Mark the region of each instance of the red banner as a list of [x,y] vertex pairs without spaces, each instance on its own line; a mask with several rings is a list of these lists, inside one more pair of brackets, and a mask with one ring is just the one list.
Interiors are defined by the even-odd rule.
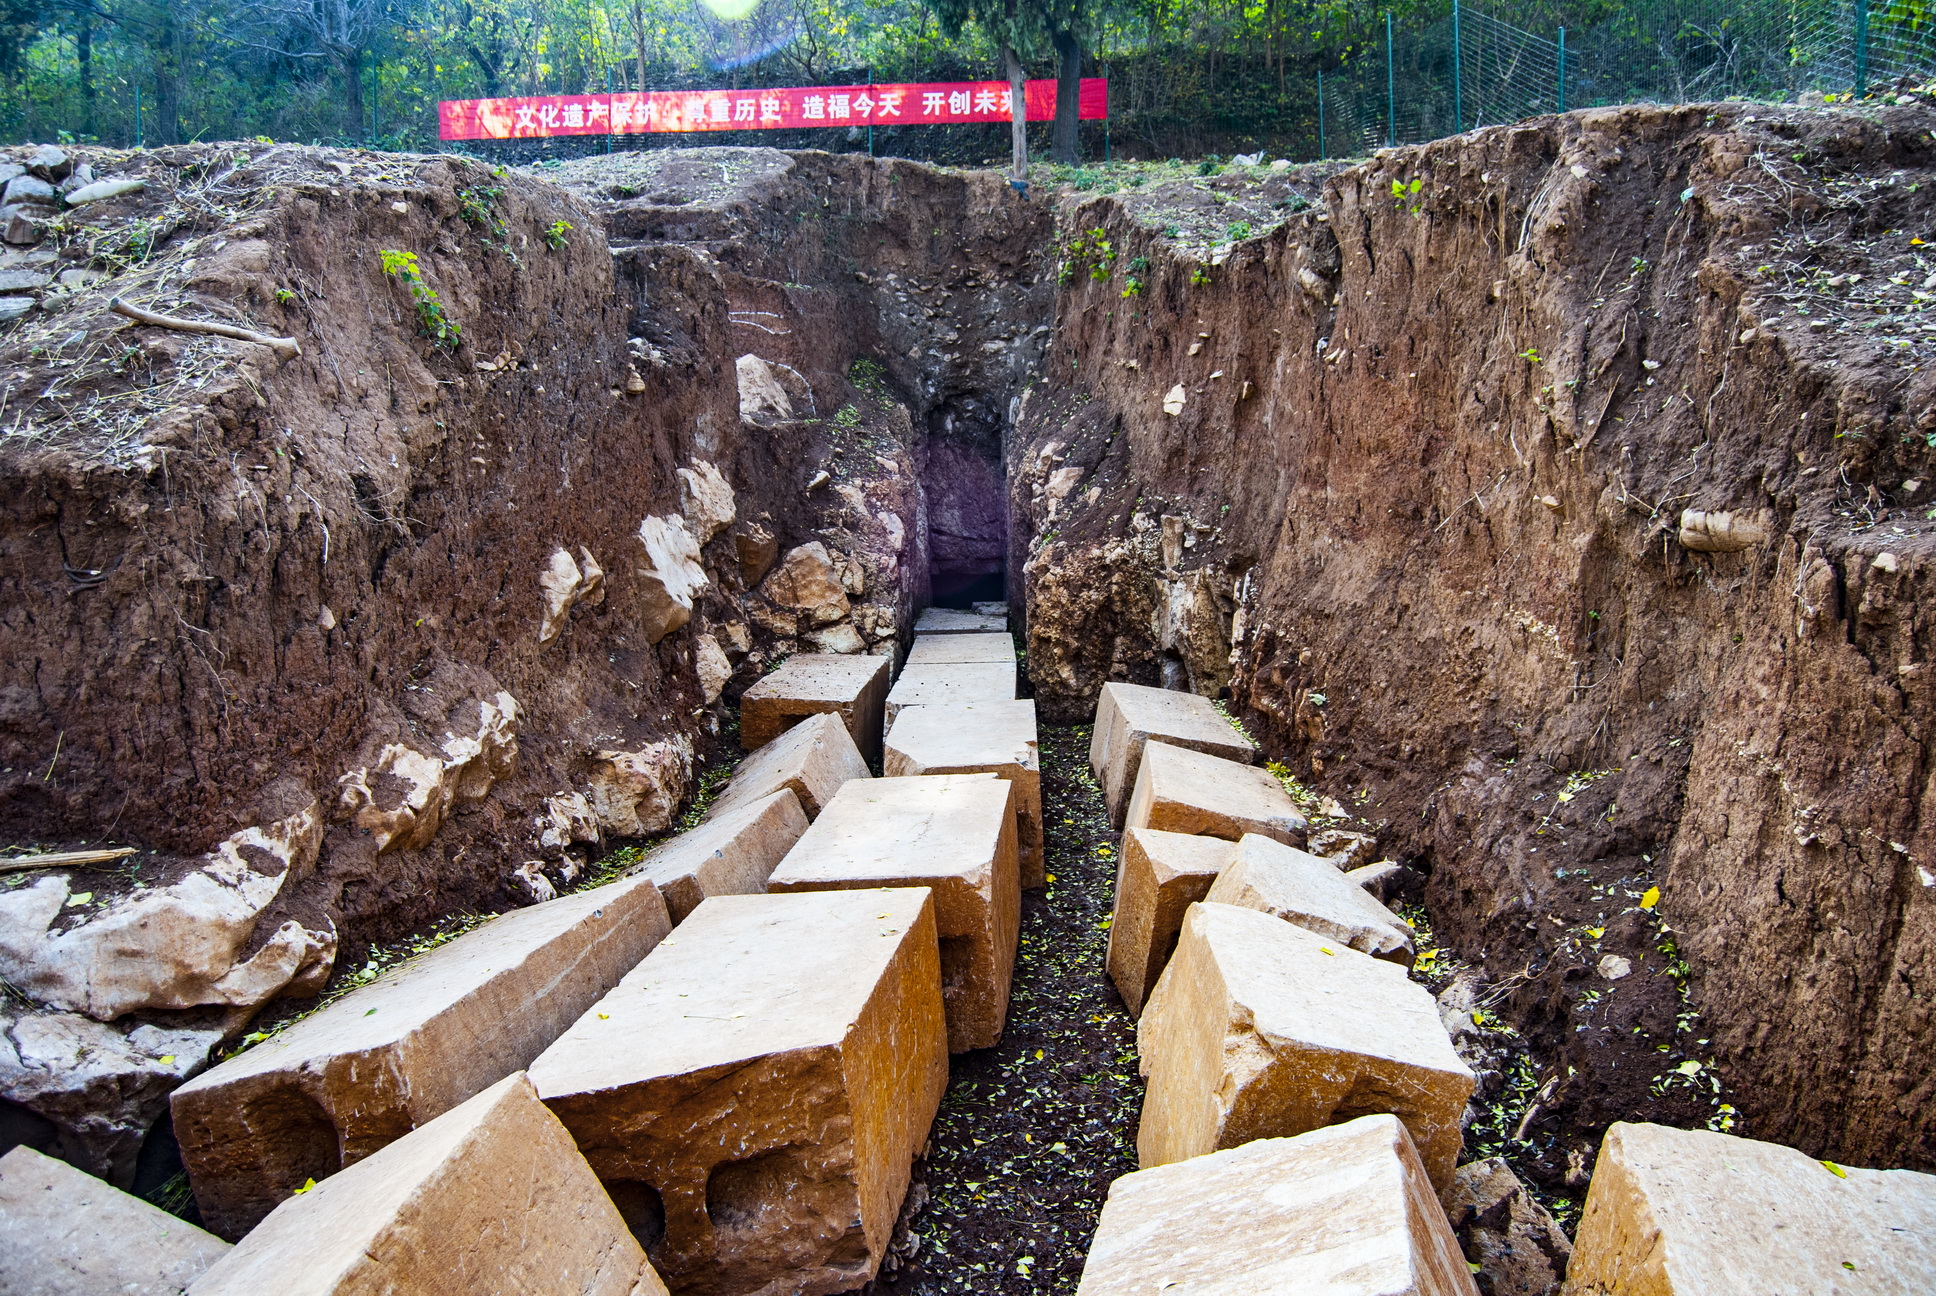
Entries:
[[[1010,91],[1007,82],[891,84],[746,90],[662,91],[444,101],[439,104],[440,140],[500,139],[574,135],[656,133],[876,125],[954,124],[1011,121]],[[1048,121],[1054,117],[1055,81],[1046,79],[1025,82],[1027,121]],[[1107,118],[1107,80],[1086,77],[1080,82],[1079,115],[1084,121]]]

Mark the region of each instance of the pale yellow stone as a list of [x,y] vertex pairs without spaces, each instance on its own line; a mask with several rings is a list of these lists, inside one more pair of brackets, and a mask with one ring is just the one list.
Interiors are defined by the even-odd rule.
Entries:
[[1264,912],[1365,953],[1411,968],[1415,954],[1415,931],[1327,860],[1254,833],[1243,836],[1231,865],[1223,870],[1205,897],[1209,902],[1236,905]]
[[30,1148],[20,1145],[0,1157],[0,1292],[16,1296],[173,1296],[228,1251],[228,1244],[134,1196]]
[[910,666],[973,663],[1014,663],[1017,658],[1013,637],[1005,633],[922,634],[916,637],[905,663]]
[[843,654],[794,654],[777,670],[746,691],[741,700],[741,746],[748,751],[756,750],[808,715],[830,712],[839,715],[864,758],[871,762],[879,758],[891,664],[887,657]]
[[840,717],[830,712],[807,717],[746,757],[706,816],[708,820],[732,813],[781,789],[789,789],[798,797],[800,806],[810,821],[846,781],[871,777],[871,772]]
[[956,663],[906,667],[887,695],[885,711],[886,723],[891,728],[904,708],[921,705],[983,703],[1015,700],[1016,691],[1016,668],[1014,663],[991,662],[987,663]]
[[914,629],[917,635],[940,634],[967,634],[1006,633],[1009,627],[1006,614],[989,614],[966,610],[930,607],[919,613]]
[[1220,872],[1236,857],[1237,844],[1221,839],[1138,828],[1123,833],[1108,943],[1106,966],[1132,1017],[1137,1017],[1173,951],[1188,907],[1205,897]]
[[1043,826],[1036,712],[1032,700],[1012,700],[1003,702],[926,705],[908,708],[897,716],[884,744],[883,773],[891,777],[989,772],[1013,784],[1021,884],[1026,889],[1045,885]]
[[[691,830],[659,846],[628,873],[649,875],[660,889],[673,924],[681,923],[702,900],[713,895],[764,893],[768,876],[809,825],[793,790],[784,787],[759,799],[745,802],[722,814],[716,813]],[[833,727],[846,740],[845,731],[833,720]]]
[[1255,760],[1257,745],[1235,728],[1207,698],[1179,691],[1113,682],[1101,688],[1091,738],[1090,765],[1103,790],[1113,823],[1120,827],[1137,780],[1145,746],[1152,740],[1245,763]]
[[1253,832],[1296,847],[1304,840],[1308,823],[1277,779],[1266,770],[1160,742],[1147,743],[1124,820],[1124,827],[1144,827],[1237,840]]

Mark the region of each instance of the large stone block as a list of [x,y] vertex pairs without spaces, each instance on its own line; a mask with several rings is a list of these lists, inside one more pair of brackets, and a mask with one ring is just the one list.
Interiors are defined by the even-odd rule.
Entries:
[[[673,924],[681,923],[707,896],[764,893],[768,876],[805,831],[809,821],[792,789],[783,787],[722,814],[717,810],[698,826],[659,846],[627,875],[648,875],[659,887]],[[828,722],[852,751],[851,741],[836,719]]]
[[1006,614],[988,614],[969,610],[929,607],[919,614],[914,628],[917,636],[930,634],[1003,633],[1008,632],[1008,620]]
[[903,708],[922,705],[982,703],[1014,700],[1016,693],[1016,668],[1014,663],[961,663],[906,667],[887,695],[885,713],[887,726],[892,727]]
[[1370,1115],[1289,1138],[1272,1138],[1117,1178],[1111,1186],[1078,1288],[1078,1296],[1255,1296],[1321,1293],[1325,1296],[1478,1296],[1474,1283],[1404,1125],[1389,1115]]
[[832,712],[840,717],[864,758],[871,762],[879,760],[891,666],[887,657],[835,654],[795,654],[777,670],[746,691],[741,700],[741,745],[749,751],[758,749],[809,715]]
[[994,1045],[1003,1030],[1019,930],[1019,877],[1011,784],[991,774],[877,779],[844,787],[769,878],[772,893],[886,887],[926,887],[933,890],[950,1050],[957,1052]]
[[914,1156],[924,1144],[948,1074],[933,902],[924,888],[709,898],[634,972],[533,1064],[531,1080],[567,1128],[670,1282],[684,1294],[797,1293],[810,1296],[859,1288],[873,1276],[893,1231]]
[[1461,1144],[1461,1117],[1475,1077],[1454,1052],[1427,989],[1410,981],[1403,969],[1258,911],[1201,902],[1188,910],[1179,944],[1138,1022],[1139,1049],[1148,1087],[1137,1138],[1143,1167],[1166,1164],[1260,1138],[1296,1135],[1353,1116],[1386,1111],[1406,1123],[1435,1187],[1449,1183]]
[[871,772],[840,716],[827,712],[807,717],[747,756],[705,817],[713,819],[728,815],[785,788],[792,790],[810,821],[847,780],[871,778]]
[[1826,1293],[1923,1296],[1936,1289],[1936,1176],[1904,1170],[1835,1169],[1790,1147],[1705,1131],[1680,1130],[1652,1124],[1616,1123],[1607,1130],[1596,1164],[1563,1289],[1565,1296],[1814,1296]]
[[400,1293],[519,1293],[525,1296],[645,1296],[666,1291],[622,1217],[562,1127],[521,1072],[513,1074],[356,1165],[285,1202],[190,1287],[191,1296],[378,1296]]
[[897,716],[884,745],[883,772],[891,777],[991,772],[1011,783],[1017,824],[1017,843],[1021,885],[1026,888],[1044,886],[1043,828],[1037,722],[1033,700],[1013,700],[1001,702],[911,706]]
[[1243,836],[1233,861],[1218,877],[1204,899],[1264,912],[1378,958],[1388,959],[1409,970],[1415,957],[1415,931],[1329,861],[1254,833]]
[[1309,825],[1280,783],[1268,771],[1165,743],[1147,743],[1124,821],[1124,827],[1143,827],[1236,840],[1253,832],[1293,846],[1302,844]]
[[21,1145],[0,1156],[0,1292],[18,1296],[174,1296],[228,1250],[228,1244],[138,1198]]
[[1220,839],[1141,828],[1123,833],[1108,943],[1106,966],[1133,1018],[1139,1014],[1175,947],[1188,906],[1205,898],[1216,878],[1235,857],[1238,844]]
[[1136,784],[1145,747],[1152,740],[1244,763],[1254,761],[1258,750],[1255,743],[1235,728],[1208,699],[1195,694],[1124,683],[1108,683],[1101,688],[1091,737],[1090,764],[1102,788],[1114,823],[1120,827]]
[[1018,661],[1013,636],[1003,633],[926,634],[916,636],[905,663],[910,666],[975,663],[1013,663]]
[[185,1084],[172,1095],[173,1126],[207,1227],[224,1236],[240,1237],[309,1179],[325,1180],[527,1065],[666,936],[671,922],[653,877],[636,877],[513,912],[405,964]]

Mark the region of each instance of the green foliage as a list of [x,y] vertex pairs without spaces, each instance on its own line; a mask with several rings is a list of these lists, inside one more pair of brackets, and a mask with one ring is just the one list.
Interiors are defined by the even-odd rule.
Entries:
[[1206,266],[1198,265],[1191,270],[1190,283],[1197,286],[1208,285],[1211,281],[1211,276]]
[[416,308],[420,327],[438,346],[454,350],[460,342],[461,327],[449,317],[437,293],[424,282],[416,254],[397,250],[379,250],[383,272],[403,283],[409,291]]
[[1125,280],[1125,285],[1121,293],[1121,297],[1128,298],[1140,295],[1144,284],[1137,278],[1129,275]]
[[507,247],[507,226],[499,214],[498,207],[504,191],[501,185],[480,185],[460,190],[457,195],[460,218],[477,230],[487,243],[493,243],[501,247]]
[[286,288],[277,288],[274,292],[275,299],[282,304],[287,304],[295,300],[297,295],[293,290]]
[[878,400],[886,400],[890,396],[886,382],[887,370],[881,362],[869,357],[861,357],[854,360],[848,369],[848,379],[855,388]]
[[1252,233],[1252,227],[1248,222],[1238,221],[1230,224],[1227,231],[1228,237],[1231,241],[1239,241],[1250,237]]
[[574,226],[563,219],[556,219],[543,232],[544,242],[553,250],[558,250],[564,247]]

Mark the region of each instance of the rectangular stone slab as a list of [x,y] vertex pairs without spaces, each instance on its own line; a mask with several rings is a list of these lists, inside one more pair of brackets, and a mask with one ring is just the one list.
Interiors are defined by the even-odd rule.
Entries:
[[891,661],[887,657],[835,654],[795,654],[774,672],[746,691],[741,700],[741,746],[746,750],[756,750],[810,714],[838,713],[864,758],[871,763],[879,759],[886,698],[891,675]]
[[906,667],[888,695],[886,702],[886,723],[891,728],[903,708],[928,704],[982,703],[1014,700],[1016,695],[1016,666],[1012,663],[957,663]]
[[1817,1296],[1824,1293],[1924,1296],[1936,1289],[1936,1176],[1905,1170],[1842,1169],[1841,1175],[1795,1148],[1712,1132],[1618,1122],[1608,1129],[1596,1161],[1563,1292],[1567,1296],[1633,1292],[1664,1296]]
[[533,1065],[532,1080],[643,1237],[660,1272],[677,1288],[719,1296],[784,1291],[811,1296],[860,1287],[873,1276],[891,1236],[915,1154],[923,1147],[949,1073],[933,903],[925,888],[708,898],[658,949]]
[[917,635],[937,634],[986,633],[1005,633],[1009,629],[1006,614],[989,614],[966,610],[929,607],[918,615],[914,629]]
[[807,717],[747,756],[733,774],[725,790],[705,817],[712,820],[783,789],[792,789],[809,821],[818,815],[821,808],[848,779],[872,777],[856,743],[838,715],[829,712]]
[[974,663],[1012,663],[1018,660],[1013,637],[1005,633],[929,634],[916,636],[905,663],[909,666]]
[[645,1296],[666,1291],[636,1239],[566,1132],[519,1071],[382,1150],[283,1204],[188,1289],[195,1296],[389,1296],[395,1293],[520,1293],[526,1296]]
[[882,778],[844,787],[768,880],[774,893],[879,887],[927,887],[933,889],[950,1050],[956,1052],[990,1046],[999,1040],[1004,1025],[1019,931],[1019,875],[1011,783],[989,774]]
[[[767,877],[808,826],[808,819],[792,789],[784,788],[745,802],[722,814],[718,808],[696,827],[656,848],[626,876],[651,876],[664,897],[671,920],[676,926],[708,895],[764,893]],[[851,741],[837,719],[827,721],[852,752]],[[768,748],[786,742],[786,736]]]
[[1160,742],[1146,744],[1123,826],[1142,827],[1238,840],[1246,833],[1257,833],[1296,847],[1305,840],[1308,823],[1277,779],[1266,770]]
[[1107,951],[1106,967],[1132,1017],[1137,1017],[1174,949],[1188,906],[1204,898],[1219,874],[1235,858],[1238,844],[1220,839],[1140,828],[1123,833]]
[[1255,910],[1205,902],[1190,907],[1177,948],[1138,1022],[1139,1051],[1148,1086],[1138,1134],[1139,1162],[1147,1169],[1261,1138],[1292,1136],[1330,1124],[1341,1114],[1391,1113],[1405,1123],[1436,1189],[1449,1183],[1462,1142],[1461,1118],[1475,1078],[1452,1048],[1430,994],[1399,967]]
[[0,1158],[0,1291],[14,1296],[174,1296],[230,1249],[222,1240],[96,1178],[25,1146],[17,1146]]
[[1205,897],[1209,902],[1241,906],[1267,913],[1359,951],[1397,963],[1409,970],[1415,958],[1415,931],[1327,860],[1254,833],[1243,836],[1231,865],[1221,873]]
[[1113,682],[1101,687],[1091,739],[1090,764],[1102,787],[1114,826],[1121,826],[1139,773],[1144,749],[1151,740],[1198,751],[1242,763],[1254,762],[1259,748],[1231,724],[1208,698],[1180,691]]
[[1325,1296],[1477,1296],[1477,1287],[1404,1125],[1390,1115],[1371,1115],[1290,1138],[1271,1138],[1117,1178],[1111,1186],[1077,1291],[1079,1296],[1268,1296],[1321,1293]]
[[238,1238],[310,1178],[323,1181],[526,1065],[654,948],[672,926],[656,880],[641,875],[504,915],[385,974],[177,1089],[171,1097],[174,1131],[205,1222],[216,1234]]
[[1035,704],[1031,699],[1005,702],[925,705],[908,708],[897,716],[884,745],[883,774],[892,777],[988,772],[1013,784],[1021,885],[1026,889],[1045,885],[1038,734]]

